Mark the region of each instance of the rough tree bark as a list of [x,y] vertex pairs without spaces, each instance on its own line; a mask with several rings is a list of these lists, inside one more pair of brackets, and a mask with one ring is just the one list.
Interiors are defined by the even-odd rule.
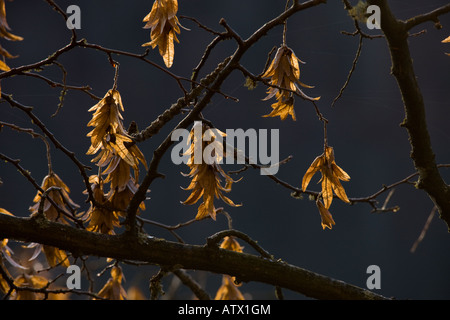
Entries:
[[152,237],[142,234],[135,236],[129,233],[125,233],[121,235],[107,235],[90,232],[44,219],[20,218],[0,214],[0,234],[4,237],[29,242],[36,242],[57,247],[72,252],[73,256],[90,255],[114,258],[120,260],[131,260],[150,263],[173,268],[204,270],[220,274],[231,274],[242,282],[256,281],[286,288],[316,299],[378,299],[387,299],[382,296],[361,288],[297,267],[281,261],[275,261],[258,256],[221,249],[214,245],[205,244],[205,246],[182,244]]
[[438,16],[445,13],[450,12],[450,4],[432,12],[404,21],[398,20],[393,14],[388,4],[387,0],[369,0],[368,3],[379,6],[381,10],[381,29],[385,35],[391,56],[392,64],[391,72],[395,76],[403,99],[405,114],[405,119],[401,125],[406,128],[412,149],[411,152],[411,157],[419,174],[419,179],[417,183],[417,188],[422,189],[427,193],[439,211],[441,219],[445,221],[450,231],[450,188],[444,181],[439,172],[435,159],[427,126],[425,104],[414,70],[413,62],[408,45],[409,32],[411,28],[421,23],[428,21],[432,21],[437,22]]

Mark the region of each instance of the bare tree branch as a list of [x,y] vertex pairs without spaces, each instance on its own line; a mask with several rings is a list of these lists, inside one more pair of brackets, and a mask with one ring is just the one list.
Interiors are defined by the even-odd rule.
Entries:
[[439,16],[450,12],[450,4],[446,4],[448,5],[443,6],[428,13],[422,14],[415,17],[409,19],[405,22],[406,24],[405,26],[407,30],[409,30],[414,27],[425,22],[429,21],[434,22],[436,27],[440,29],[443,26],[441,26],[438,18]]
[[427,126],[425,104],[414,70],[413,62],[410,53],[408,42],[408,31],[411,27],[438,15],[443,13],[450,12],[450,4],[444,7],[432,14],[428,14],[409,23],[397,20],[391,11],[386,0],[370,0],[368,4],[378,5],[381,10],[381,28],[386,37],[391,55],[392,65],[392,73],[396,78],[403,100],[405,112],[405,118],[402,125],[408,132],[412,149],[411,157],[419,175],[419,179],[417,187],[426,191],[437,207],[441,217],[446,222],[450,231],[450,188],[444,181],[439,172],[435,159]]
[[114,236],[95,233],[42,219],[37,221],[29,218],[21,218],[0,214],[0,237],[10,238],[28,242],[36,242],[57,247],[72,252],[73,256],[92,255],[114,258],[118,260],[133,260],[168,266],[181,265],[183,269],[204,270],[220,274],[228,274],[236,277],[242,282],[256,281],[286,288],[317,299],[387,299],[382,296],[350,284],[340,281],[297,267],[281,261],[275,261],[265,258],[204,245],[203,246],[182,244],[155,238],[140,234],[136,237],[130,237],[129,233]]

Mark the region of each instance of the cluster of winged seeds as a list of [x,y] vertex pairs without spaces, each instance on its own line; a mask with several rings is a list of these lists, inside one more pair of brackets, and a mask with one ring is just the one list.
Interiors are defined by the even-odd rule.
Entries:
[[158,46],[160,54],[163,58],[165,64],[169,69],[172,65],[174,60],[174,41],[179,42],[176,35],[180,33],[180,24],[176,15],[178,8],[178,0],[156,0],[154,3],[151,12],[142,20],[147,24],[143,27],[151,30],[151,41],[144,44],[141,46],[151,46],[153,49]]
[[[11,29],[8,24],[6,18],[6,13],[5,2],[4,0],[0,0],[0,38],[2,38],[9,41],[22,41],[23,39],[22,37],[15,35],[8,31],[12,30]],[[5,58],[15,58],[15,57],[0,45],[0,55],[4,57]],[[0,70],[5,71],[9,71],[10,67],[2,60],[0,60]]]
[[[224,274],[222,278],[222,284],[216,293],[215,300],[246,300],[238,287],[242,284],[236,284],[236,278]],[[223,239],[220,248],[233,251],[242,253],[243,249],[238,242],[235,237],[228,236]]]
[[328,209],[330,208],[333,198],[333,190],[339,199],[347,203],[350,202],[340,181],[350,181],[350,176],[335,163],[334,152],[332,147],[327,146],[323,154],[315,158],[305,174],[302,181],[302,189],[305,191],[311,179],[315,173],[320,171],[322,175],[320,182],[322,187],[321,196],[324,203],[321,202],[318,196],[316,203],[322,219],[322,228],[328,227],[330,230],[335,223]]
[[[215,220],[217,211],[214,205],[214,197],[219,198],[229,205],[234,207],[238,206],[230,199],[223,194],[230,192],[232,184],[235,182],[231,177],[224,172],[220,165],[223,154],[210,154],[214,161],[210,165],[204,161],[196,161],[195,153],[198,152],[203,156],[207,147],[215,144],[218,148],[211,149],[211,153],[217,150],[223,150],[223,144],[219,141],[223,139],[216,139],[217,135],[225,136],[226,134],[217,129],[212,130],[205,124],[196,123],[190,133],[190,145],[186,154],[190,156],[187,164],[190,169],[189,173],[184,175],[192,178],[190,185],[184,190],[192,190],[188,198],[182,203],[188,205],[194,204],[203,197],[203,201],[199,207],[197,212],[196,219],[199,220],[209,216]],[[201,137],[196,137],[195,133],[201,129]],[[225,187],[221,183],[221,178],[225,178]],[[201,126],[201,128],[196,128],[196,126]]]
[[[92,155],[98,153],[92,161],[96,163],[99,168],[99,173],[90,177],[91,188],[95,202],[91,201],[91,206],[87,213],[88,219],[90,219],[88,230],[109,234],[114,234],[113,228],[120,225],[119,217],[125,217],[125,211],[130,201],[138,189],[139,167],[140,162],[147,168],[145,157],[124,128],[121,114],[124,110],[120,93],[114,89],[110,89],[102,100],[88,110],[94,112],[91,120],[87,125],[95,128],[86,135],[91,138],[91,145],[86,154]],[[105,184],[109,184],[109,191],[105,192]],[[140,205],[140,209],[145,210],[143,201]]]
[[312,98],[303,93],[303,92],[299,87],[299,85],[306,88],[314,88],[299,81],[300,75],[299,63],[305,63],[299,59],[291,49],[284,45],[282,45],[277,51],[275,56],[267,70],[263,73],[262,78],[270,78],[270,86],[267,91],[268,95],[262,100],[267,100],[275,97],[278,101],[270,106],[273,108],[272,112],[264,117],[274,117],[279,116],[281,120],[285,120],[289,114],[295,122],[296,118],[294,107],[294,93],[298,93],[302,98],[309,100],[319,100],[321,97]]

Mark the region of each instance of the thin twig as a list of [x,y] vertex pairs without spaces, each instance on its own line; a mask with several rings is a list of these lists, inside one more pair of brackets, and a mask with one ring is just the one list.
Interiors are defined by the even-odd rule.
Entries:
[[63,75],[62,84],[62,90],[60,94],[60,101],[55,112],[51,117],[55,117],[63,106],[66,93],[67,93],[67,88],[68,90],[66,83],[67,76],[67,72],[62,64],[57,61],[54,61],[54,64],[59,67]]
[[[5,155],[0,153],[0,159],[1,159],[14,165],[18,170],[40,193],[41,197],[46,198],[51,204],[58,212],[58,214],[62,214],[66,216],[75,222],[76,222],[79,227],[83,228],[82,221],[78,220],[74,215],[72,216],[68,214],[61,208],[58,205],[51,197],[47,197],[47,193],[51,191],[54,191],[58,188],[54,187],[49,187],[48,192],[45,189],[44,191],[31,175],[28,170],[24,169],[20,164],[20,160],[16,159],[12,159]],[[38,215],[34,217],[42,217],[42,215]],[[39,207],[43,207],[42,203]],[[64,201],[67,203],[64,198],[63,196]]]
[[425,22],[430,21],[435,23],[435,27],[439,29],[443,27],[442,26],[439,21],[438,17],[449,12],[450,12],[450,4],[447,4],[430,12],[413,17],[409,19],[404,23],[407,30],[409,30],[414,27]]
[[[263,70],[260,75],[256,76],[256,78],[259,78],[263,80],[265,80],[260,77],[267,71],[268,67],[269,68],[271,60],[271,55],[272,57],[273,51],[274,53],[276,49],[277,51],[277,46],[274,46],[270,51],[268,54],[266,62]],[[243,70],[247,72],[247,74],[251,73],[244,69],[243,67]],[[268,81],[267,83],[269,83]]]
[[212,34],[217,35],[217,36],[222,35],[222,33],[215,31],[210,28],[206,26],[200,22],[195,18],[187,16],[180,15],[179,18],[180,19],[185,19],[190,20],[197,24],[199,28],[200,28]]
[[186,243],[184,241],[174,230],[190,225],[200,220],[192,219],[186,222],[177,224],[178,225],[172,226],[166,225],[162,223],[150,220],[137,216],[136,219],[141,222],[156,226],[167,230],[168,231],[176,238],[178,242],[182,243]]
[[37,78],[44,81],[53,88],[54,87],[65,88],[69,90],[76,90],[81,91],[85,93],[91,97],[92,99],[98,101],[102,99],[89,91],[93,89],[89,86],[80,86],[82,87],[75,86],[59,83],[39,74],[30,72],[21,72],[17,74],[20,75],[32,77]]
[[[45,0],[53,9],[61,15],[65,22],[67,22],[68,18],[68,17],[65,11],[60,8],[53,0]],[[76,29],[74,28],[71,29],[72,35],[72,41],[75,41],[77,37]]]
[[103,300],[103,299],[96,294],[91,292],[74,289],[49,289],[49,286],[55,282],[59,278],[65,274],[64,272],[53,279],[47,282],[45,286],[41,288],[36,288],[24,286],[20,286],[16,285],[14,280],[9,274],[6,270],[5,271],[0,263],[0,275],[7,283],[9,287],[9,290],[3,298],[4,300],[9,298],[14,291],[18,292],[21,291],[26,291],[35,293],[39,293],[44,295],[44,300],[47,299],[49,294],[63,294],[68,293],[93,297],[93,298]]
[[[286,19],[283,24],[283,46],[286,46],[287,40],[286,42],[287,32],[287,19]],[[288,8],[289,4],[291,0],[287,0],[286,2],[285,9],[284,8],[285,12]]]
[[422,241],[424,238],[436,212],[437,208],[438,207],[434,206],[430,213],[424,226],[418,238],[414,243],[410,250],[411,253],[414,253],[416,250],[418,246]]
[[186,286],[191,289],[191,290],[199,300],[211,300],[211,298],[207,292],[183,269],[178,269],[173,271],[172,271],[181,281]]
[[217,247],[220,241],[224,238],[228,236],[236,237],[246,242],[254,248],[262,257],[270,259],[275,258],[271,254],[262,248],[256,241],[251,238],[246,234],[240,231],[231,229],[232,230],[226,230],[218,232],[211,236],[207,237],[207,247]]
[[337,101],[342,95],[344,91],[347,87],[350,81],[351,76],[352,76],[354,71],[356,68],[357,63],[361,53],[363,41],[363,37],[362,34],[360,34],[358,48],[355,57],[353,61],[352,66],[348,74],[347,78],[338,95],[333,101],[331,105],[333,108]]
[[91,169],[90,167],[81,163],[75,155],[75,153],[69,150],[60,143],[55,137],[47,128],[44,124],[33,112],[33,107],[26,106],[14,100],[11,96],[7,94],[1,93],[1,97],[9,103],[11,107],[17,108],[26,113],[33,123],[39,127],[43,132],[52,142],[56,148],[61,150],[65,155],[69,157],[76,166],[77,166],[82,177],[87,191],[89,196],[87,201],[92,201],[93,203],[97,203],[94,198],[86,171],[86,169]]
[[27,133],[31,135],[34,138],[38,137],[39,138],[43,141],[46,147],[46,151],[48,166],[49,173],[53,172],[52,171],[50,145],[46,138],[42,135],[37,133],[30,128],[23,128],[16,125],[0,121],[0,127],[5,126],[9,127],[14,130],[21,132]]

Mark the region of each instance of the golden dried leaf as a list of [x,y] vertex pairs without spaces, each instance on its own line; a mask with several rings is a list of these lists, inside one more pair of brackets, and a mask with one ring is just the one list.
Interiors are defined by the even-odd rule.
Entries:
[[[2,263],[2,252],[4,257],[8,260],[9,257],[10,259],[11,253],[7,248],[8,239],[2,239],[0,242],[0,266]],[[0,292],[1,292],[5,294],[9,291],[9,285],[7,281],[3,278],[1,274],[0,275]],[[11,215],[13,215],[6,210],[0,208],[0,213]],[[10,276],[7,270],[5,268],[5,272],[6,272],[8,276]]]
[[[116,215],[126,217],[126,210],[131,200],[135,194],[139,186],[137,185],[131,176],[125,188],[121,191],[115,190],[111,190],[109,195],[108,201],[112,206]],[[145,210],[145,205],[143,201],[139,206],[140,210]],[[138,209],[137,214],[140,214]]]
[[[48,284],[48,280],[42,276],[23,274],[17,277],[14,281],[14,285],[21,288],[28,288],[41,289],[45,288]],[[25,290],[21,290],[16,293],[15,289],[11,295],[11,300],[40,300],[44,298],[44,294],[42,293]]]
[[119,227],[120,223],[118,218],[113,211],[102,208],[93,207],[90,211],[90,221],[87,230],[93,232],[98,232],[98,233],[114,235],[114,227]]
[[138,287],[132,286],[127,291],[127,299],[130,300],[147,300],[147,299],[142,292]]
[[277,103],[272,104],[273,111],[267,116],[271,117],[280,116],[281,120],[285,120],[289,114],[291,115],[293,120],[295,121],[295,119],[293,92],[295,92],[305,99],[313,101],[320,99],[320,97],[314,98],[308,96],[300,89],[298,85],[308,88],[314,88],[299,81],[300,73],[299,62],[304,64],[294,53],[291,49],[284,45],[277,50],[276,55],[267,69],[261,77],[266,78],[270,78],[270,83],[272,86],[268,88],[267,93],[268,94],[263,100],[267,100],[276,97]]
[[124,135],[120,134],[115,134],[110,136],[109,146],[111,146],[114,150],[116,154],[120,156],[128,165],[134,168],[137,168],[138,164],[137,160],[131,153],[125,145],[125,143],[131,143],[132,139]]
[[[74,210],[79,208],[79,205],[73,202],[69,195],[70,191],[68,187],[56,173],[52,172],[45,176],[41,185],[41,189],[45,191],[52,187],[60,188],[57,190],[52,190],[48,192],[47,197],[52,199],[59,208],[63,211],[69,215],[73,215],[69,207],[69,206]],[[44,199],[43,211],[47,219],[58,222],[67,224],[68,223],[64,215],[59,212],[58,209],[53,206],[48,199]],[[39,190],[33,200],[35,204],[29,208],[32,215],[37,214],[39,209],[42,196],[42,194]]]
[[2,208],[0,208],[0,214],[4,214],[12,216],[14,215],[7,210]]
[[321,201],[316,201],[316,204],[318,208],[321,218],[321,224],[323,229],[327,228],[332,229],[332,226],[335,225],[335,221],[334,221],[332,216],[328,209],[323,205]]
[[274,117],[279,116],[281,120],[285,120],[289,114],[295,122],[296,121],[296,117],[294,107],[294,101],[293,97],[289,97],[286,101],[283,97],[280,100],[270,106],[273,108],[273,109],[271,113],[267,115],[262,116],[265,117]]
[[223,278],[222,285],[218,290],[214,299],[215,300],[245,300],[244,296],[243,295],[234,283],[232,278],[228,275],[224,275]]
[[102,100],[88,110],[90,112],[95,111],[91,119],[87,125],[95,128],[86,135],[91,138],[91,146],[87,153],[88,154],[95,154],[99,149],[101,143],[105,147],[109,134],[119,134],[125,136],[127,135],[122,123],[122,118],[120,111],[124,110],[121,98],[119,92],[116,90],[110,89]]
[[[48,296],[48,300],[55,300],[59,301],[70,300],[71,294],[70,292],[65,292],[63,293],[49,293]],[[60,288],[63,290],[66,288]]]
[[124,190],[127,184],[131,177],[130,174],[130,167],[121,157],[115,156],[106,169],[101,174],[107,175],[104,181],[106,183],[111,183],[111,190],[118,190],[119,192]]
[[220,248],[238,252],[242,253],[243,252],[243,248],[236,239],[237,238],[230,236],[228,236],[224,238],[220,246]]
[[50,267],[54,267],[60,264],[63,266],[68,267],[70,266],[70,262],[69,262],[67,254],[64,251],[52,246],[50,246],[42,245],[42,250],[45,254],[47,261],[50,266]]
[[0,277],[0,292],[2,292],[4,294],[8,293],[10,288],[8,283],[2,276],[1,274]]
[[4,0],[0,0],[0,37],[10,41],[21,41],[24,39],[21,37],[13,34],[9,32],[10,28],[6,20],[6,13],[5,4]]
[[[196,203],[203,195],[203,203],[199,206],[196,218],[198,221],[210,215],[215,221],[216,215],[216,210],[214,206],[214,197],[222,199],[226,203],[231,206],[241,206],[236,204],[230,199],[225,196],[222,191],[227,192],[231,191],[220,184],[220,179],[217,174],[221,173],[225,174],[220,168],[220,170],[214,165],[201,164],[191,170],[191,174],[189,175],[192,179],[190,185],[184,190],[192,190],[192,191],[188,198],[182,203],[186,205],[191,205]],[[232,181],[230,177],[226,176],[228,181],[229,178]]]
[[320,181],[322,186],[322,190],[321,194],[326,208],[329,209],[333,199],[333,191],[343,201],[348,203],[350,202],[342,185],[339,180],[348,181],[350,180],[350,176],[335,163],[334,155],[334,151],[332,147],[326,147],[324,154],[316,158],[309,167],[302,180],[302,190],[305,191],[311,179],[316,172],[321,171],[322,177]]
[[[191,156],[187,164],[191,169],[188,175],[182,174],[193,179],[185,190],[191,190],[191,195],[181,204],[190,205],[194,204],[203,197],[203,202],[199,207],[197,211],[196,219],[199,220],[209,216],[215,220],[216,216],[216,210],[214,206],[214,198],[219,198],[227,204],[234,207],[241,206],[236,204],[230,199],[223,194],[231,191],[231,185],[235,182],[231,177],[226,174],[218,163],[222,158],[223,154],[212,154],[214,160],[212,164],[208,164],[203,161],[197,165],[194,160],[194,151],[197,149],[203,155],[205,148],[214,143],[217,144],[217,149],[223,150],[223,144],[216,139],[218,135],[225,136],[225,134],[219,130],[207,130],[210,128],[204,124],[201,127],[202,138],[199,142],[194,133],[196,127],[194,126],[190,133],[191,143],[186,154]],[[221,177],[225,179],[225,187],[221,183]]]
[[6,64],[4,61],[0,60],[0,70],[5,71],[9,71],[10,69],[11,68],[7,65]]
[[[242,253],[243,252],[243,248],[236,239],[237,238],[232,236],[228,236],[224,238],[220,246],[220,248],[233,251]],[[234,277],[230,278],[235,286],[239,286],[241,285],[236,285],[235,282],[236,278]]]
[[[13,34],[9,32],[10,28],[7,22],[6,17],[6,11],[5,4],[4,0],[0,0],[0,37],[7,40],[12,41],[19,41],[23,40],[23,38],[19,36]],[[16,57],[12,55],[6,50],[0,46],[0,55],[4,57],[5,58],[14,58]],[[4,71],[8,71],[11,69],[10,68],[4,61],[0,60],[0,70]]]
[[4,0],[0,0],[0,37],[4,38],[10,41],[19,41],[23,40],[23,38],[19,36],[11,34],[11,33],[7,31],[11,29],[10,28],[7,22],[6,17],[6,9]]
[[[450,36],[445,39],[441,41],[443,42],[441,43],[450,43]],[[450,56],[450,53],[444,53],[449,56]]]
[[[132,139],[125,130],[122,122],[123,118],[119,111],[124,111],[122,100],[119,91],[111,89],[107,93],[103,99],[88,110],[94,112],[92,118],[87,125],[95,128],[86,135],[91,137],[91,145],[86,154],[94,154],[99,152],[97,156],[90,161],[96,162],[100,168],[107,167],[102,174],[109,174],[115,169],[118,164],[120,159],[124,159],[128,166],[125,171],[129,172],[129,167],[134,168],[135,178],[137,182],[139,175],[139,162],[143,163],[147,169],[147,163],[144,156]],[[123,189],[129,178],[129,174],[120,173],[113,178],[117,182],[122,186],[119,188]],[[105,182],[111,181],[113,177],[107,177]],[[115,184],[112,188],[116,188]]]
[[178,10],[178,4],[177,0],[155,0],[151,12],[142,21],[147,23],[144,27],[145,29],[151,28],[151,41],[143,44],[142,46],[150,46],[154,49],[158,45],[160,55],[162,56],[166,67],[170,68],[172,66],[174,59],[174,41],[179,42],[175,33],[180,33],[179,22],[176,14]]
[[6,58],[15,58],[18,56],[14,56],[11,54],[5,49],[0,46],[0,55],[4,56]]
[[1,27],[0,28],[0,37],[6,39],[10,41],[19,41],[23,40],[23,38],[19,36],[13,34],[9,32],[5,29]]
[[98,296],[99,296],[105,299],[112,300],[123,300],[127,299],[127,295],[125,290],[121,285],[123,274],[122,276],[122,271],[120,267],[114,266],[111,270],[111,278],[107,282],[103,288],[99,291]]
[[89,176],[89,181],[91,184],[91,189],[93,192],[94,200],[99,204],[103,206],[99,207],[95,206],[91,203],[90,209],[86,213],[88,217],[89,223],[87,230],[93,232],[97,232],[105,234],[114,234],[114,227],[119,227],[120,223],[118,217],[115,212],[106,208],[106,207],[110,206],[103,191],[103,181],[97,176]]
[[[27,268],[16,262],[12,257],[14,253],[7,245],[9,240],[5,238],[4,239],[0,238],[0,266],[2,265],[2,261],[3,257],[7,261],[13,266],[19,269],[27,269]],[[4,288],[6,288],[6,284],[5,279],[4,280],[0,274],[0,291]],[[14,215],[5,209],[1,208],[0,209],[0,214],[10,215],[12,216]],[[4,272],[7,272],[6,268]]]

